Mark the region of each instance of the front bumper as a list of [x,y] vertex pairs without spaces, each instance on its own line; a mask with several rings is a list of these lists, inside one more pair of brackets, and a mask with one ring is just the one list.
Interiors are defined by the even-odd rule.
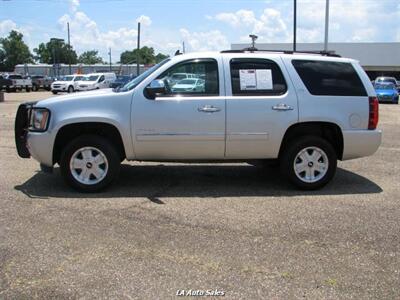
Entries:
[[53,138],[48,131],[44,132],[32,132],[28,130],[31,111],[36,102],[30,102],[21,104],[18,108],[15,121],[15,141],[18,155],[23,158],[30,158],[31,156],[42,164],[49,167],[53,166],[52,157],[52,152]]
[[378,95],[377,97],[379,102],[382,103],[392,103],[396,102],[397,98],[398,97],[392,96],[394,95],[384,96]]
[[51,89],[53,91],[62,92],[67,91],[67,86],[52,86]]
[[379,147],[381,143],[382,137],[382,130],[347,130],[343,131],[343,141],[344,145],[343,154],[342,160],[347,160],[362,157],[369,156],[375,153]]
[[79,91],[88,91],[96,89],[96,87],[90,86],[85,86],[81,87],[83,86],[78,86],[77,89]]

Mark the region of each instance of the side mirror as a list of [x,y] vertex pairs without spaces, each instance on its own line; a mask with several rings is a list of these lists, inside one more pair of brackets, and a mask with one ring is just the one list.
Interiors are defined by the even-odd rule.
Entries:
[[145,89],[147,95],[149,99],[155,99],[157,94],[164,94],[166,93],[166,89],[165,84],[163,80],[159,80],[155,79],[157,80],[153,80]]

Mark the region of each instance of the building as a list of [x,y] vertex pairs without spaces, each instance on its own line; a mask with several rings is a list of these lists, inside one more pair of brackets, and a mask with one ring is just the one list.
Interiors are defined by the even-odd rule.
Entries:
[[[118,75],[136,75],[137,71],[137,64],[112,64],[110,69],[110,64],[98,64],[90,65],[80,64],[76,64],[71,66],[71,74],[79,73],[84,74],[94,73],[99,72],[114,72]],[[69,69],[69,65],[65,64],[59,64],[55,66],[51,64],[20,64],[16,66],[14,72],[19,74],[28,75],[42,75],[54,77],[58,77],[70,74]],[[139,73],[141,73],[149,67],[141,64],[139,68]]]
[[[378,76],[393,76],[400,80],[400,43],[328,43],[328,50],[333,51],[343,57],[352,58],[358,60],[372,81]],[[256,43],[256,48],[260,50],[293,50],[293,43]],[[324,43],[297,43],[296,48],[299,51],[311,51],[315,50],[319,51],[324,49]],[[251,44],[231,44],[231,50],[239,50],[251,46]]]

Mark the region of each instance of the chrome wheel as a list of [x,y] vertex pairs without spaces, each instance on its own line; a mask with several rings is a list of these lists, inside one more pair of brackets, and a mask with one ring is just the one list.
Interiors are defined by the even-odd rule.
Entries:
[[100,182],[106,177],[108,170],[109,164],[107,159],[103,152],[98,149],[94,147],[84,147],[79,149],[71,156],[70,163],[70,169],[71,173],[75,180],[82,184],[89,185],[96,184]]
[[313,183],[318,181],[322,179],[326,174],[328,170],[329,164],[328,156],[326,154],[323,150],[317,147],[307,147],[302,150],[296,155],[293,166],[296,176],[302,181],[308,183]]

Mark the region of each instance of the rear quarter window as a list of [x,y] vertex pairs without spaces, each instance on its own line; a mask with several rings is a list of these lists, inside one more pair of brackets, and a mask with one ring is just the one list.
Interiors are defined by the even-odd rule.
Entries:
[[351,63],[310,60],[292,60],[292,64],[311,95],[334,96],[368,96],[362,82]]

